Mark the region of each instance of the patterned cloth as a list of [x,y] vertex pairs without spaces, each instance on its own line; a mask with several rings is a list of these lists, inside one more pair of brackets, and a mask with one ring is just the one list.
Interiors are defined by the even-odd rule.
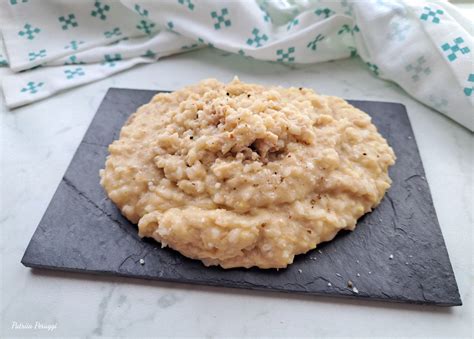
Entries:
[[50,96],[59,91],[103,78],[141,63],[153,62],[165,56],[207,46],[239,54],[244,57],[288,63],[316,63],[359,55],[374,75],[395,82],[415,98],[473,130],[474,74],[472,67],[474,48],[471,23],[449,3],[438,1],[389,1],[385,0],[363,1],[305,1],[277,0],[273,1],[151,0],[92,0],[88,1],[48,0],[9,0],[0,3],[0,18],[5,50],[0,49],[0,65],[9,66],[15,73],[2,79],[3,90],[7,106],[13,108]]

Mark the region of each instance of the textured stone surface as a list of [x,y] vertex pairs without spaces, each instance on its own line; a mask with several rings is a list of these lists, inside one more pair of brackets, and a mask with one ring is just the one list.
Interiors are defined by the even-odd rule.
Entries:
[[355,231],[342,233],[333,240],[304,255],[297,256],[294,264],[283,270],[236,269],[224,270],[217,267],[206,268],[200,262],[189,259],[170,249],[161,249],[159,243],[138,237],[136,226],[129,223],[106,197],[99,183],[98,171],[104,164],[108,144],[118,137],[119,130],[128,116],[139,106],[149,101],[155,91],[111,89],[107,94],[42,219],[22,259],[24,265],[30,267],[126,276],[139,278],[243,288],[403,302],[451,306],[461,304],[460,296],[433,205],[428,185],[424,177],[424,171],[405,108],[401,104],[361,101],[350,102],[371,115],[374,122],[397,154],[398,160],[389,171],[394,183],[380,205],[371,213],[361,218]]

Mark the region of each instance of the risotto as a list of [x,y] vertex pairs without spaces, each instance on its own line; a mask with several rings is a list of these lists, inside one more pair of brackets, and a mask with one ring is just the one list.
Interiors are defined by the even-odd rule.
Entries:
[[368,115],[339,98],[316,94],[312,89],[265,86],[243,83],[236,78],[227,85],[211,78],[171,93],[160,93],[131,116],[121,131],[119,139],[110,145],[105,167],[100,173],[102,185],[110,198],[131,222],[138,223],[139,236],[154,238],[164,246],[168,246],[188,257],[201,260],[205,265],[219,265],[225,268],[240,267],[283,268],[292,263],[295,256],[315,248],[319,243],[331,240],[341,230],[353,230],[359,217],[370,211],[380,202],[391,183],[387,170],[395,161],[394,152],[379,133]]

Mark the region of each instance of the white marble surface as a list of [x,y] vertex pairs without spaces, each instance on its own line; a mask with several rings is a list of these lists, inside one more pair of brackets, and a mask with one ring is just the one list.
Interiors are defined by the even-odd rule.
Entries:
[[[157,63],[137,68],[107,79],[69,91],[29,106],[10,111],[0,102],[1,186],[0,230],[1,234],[1,309],[0,337],[31,336],[190,336],[214,338],[224,336],[249,337],[348,336],[363,337],[376,336],[471,337],[473,324],[472,217],[473,136],[467,130],[410,98],[398,86],[375,78],[355,59],[295,68],[270,63],[247,60],[238,56],[223,56],[221,52],[205,49],[162,60]],[[107,89],[112,86],[151,89],[174,89],[207,77],[215,77],[224,81],[230,80],[236,73],[243,81],[311,87],[321,92],[349,98],[400,102],[406,105],[418,143],[442,229],[465,306],[453,308],[443,308],[305,297],[219,288],[198,287],[185,285],[52,272],[35,272],[21,265],[20,260],[33,233]],[[12,329],[13,322],[35,325],[35,321],[57,326],[53,331],[28,329]]]

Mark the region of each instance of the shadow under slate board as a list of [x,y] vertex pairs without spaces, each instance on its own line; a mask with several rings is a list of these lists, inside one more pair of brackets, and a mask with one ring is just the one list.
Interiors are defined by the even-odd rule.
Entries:
[[[111,88],[107,93],[27,248],[22,261],[26,267],[71,271],[217,286],[377,300],[449,306],[461,305],[458,289],[439,225],[415,140],[405,108],[402,104],[365,101],[349,101],[355,106],[370,114],[374,123],[393,148],[397,156],[397,163],[389,170],[393,184],[381,203],[374,211],[361,218],[355,231],[341,233],[333,240],[306,254],[297,256],[293,264],[282,270],[238,269],[225,270],[218,267],[204,267],[200,261],[191,260],[168,248],[161,249],[159,242],[138,238],[137,227],[126,220],[106,196],[99,182],[99,170],[104,166],[108,145],[119,136],[120,129],[130,114],[150,100],[156,91]],[[146,261],[142,266],[140,259]]]

